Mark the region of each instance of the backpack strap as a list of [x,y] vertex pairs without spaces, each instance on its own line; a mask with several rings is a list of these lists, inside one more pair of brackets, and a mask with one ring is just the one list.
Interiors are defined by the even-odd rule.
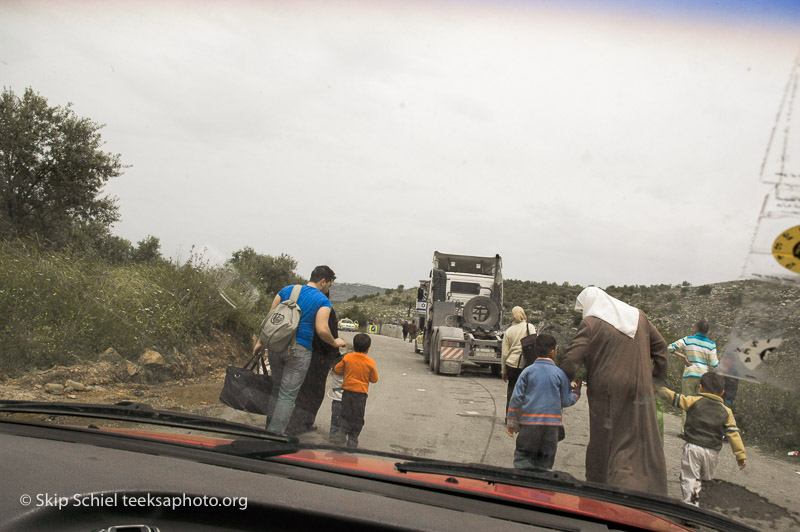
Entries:
[[301,290],[302,289],[302,285],[294,285],[291,292],[289,300],[296,304]]

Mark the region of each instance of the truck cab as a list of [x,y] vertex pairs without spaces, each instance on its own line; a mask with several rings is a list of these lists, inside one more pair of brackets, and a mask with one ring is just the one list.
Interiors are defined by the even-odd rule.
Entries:
[[437,250],[434,254],[432,267],[427,284],[421,283],[420,288],[425,290],[425,316],[423,329],[423,357],[435,373],[460,374],[462,363],[469,362],[490,366],[494,373],[500,374],[502,335],[500,327],[502,303],[502,260],[500,256],[488,257],[441,253]]

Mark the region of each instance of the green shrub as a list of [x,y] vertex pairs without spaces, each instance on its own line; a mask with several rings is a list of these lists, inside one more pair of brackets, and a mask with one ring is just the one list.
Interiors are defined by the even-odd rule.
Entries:
[[726,296],[726,302],[732,307],[740,307],[743,302],[743,294],[740,292],[732,292]]
[[[246,343],[257,326],[259,316],[246,308],[234,308],[221,297],[219,287],[221,271],[210,268],[196,257],[180,266],[163,261],[118,266],[85,251],[42,251],[31,241],[0,244],[0,268],[5,273],[0,278],[0,341],[3,351],[0,367],[9,372],[69,363],[77,359],[91,359],[109,347],[113,347],[126,358],[135,358],[147,347],[183,349],[209,337],[216,331],[232,333]],[[245,301],[242,287],[230,282],[226,290],[234,300]]]

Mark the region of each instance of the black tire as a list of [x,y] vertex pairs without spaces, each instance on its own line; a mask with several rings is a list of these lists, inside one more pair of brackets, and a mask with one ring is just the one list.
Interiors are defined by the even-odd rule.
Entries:
[[467,326],[472,328],[485,327],[492,327],[498,324],[500,316],[500,310],[498,305],[491,299],[485,296],[476,296],[468,301],[463,308],[463,318],[464,322]]
[[423,354],[423,362],[428,366],[430,359],[431,348],[430,335],[430,331],[426,329],[423,339],[423,344],[422,348]]

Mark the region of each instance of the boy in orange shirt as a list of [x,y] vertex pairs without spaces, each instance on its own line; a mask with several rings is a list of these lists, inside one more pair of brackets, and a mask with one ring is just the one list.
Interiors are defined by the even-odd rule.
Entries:
[[[368,335],[359,332],[353,339],[354,352],[346,354],[342,360],[334,366],[334,372],[344,376],[341,409],[341,422],[344,429],[347,448],[357,448],[359,436],[364,424],[364,415],[369,384],[378,382],[378,375],[374,360],[367,355],[372,341]],[[334,443],[346,443],[343,439]]]

